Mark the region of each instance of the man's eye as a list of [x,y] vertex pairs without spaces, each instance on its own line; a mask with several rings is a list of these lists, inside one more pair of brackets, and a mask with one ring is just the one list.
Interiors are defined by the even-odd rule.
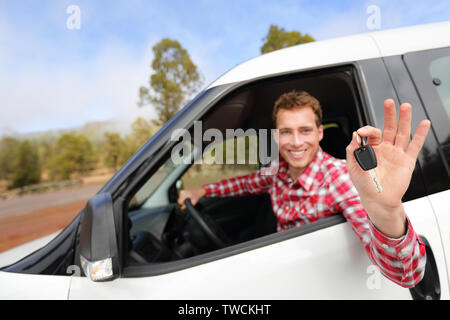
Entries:
[[289,131],[287,130],[282,130],[280,133],[284,135],[289,134]]

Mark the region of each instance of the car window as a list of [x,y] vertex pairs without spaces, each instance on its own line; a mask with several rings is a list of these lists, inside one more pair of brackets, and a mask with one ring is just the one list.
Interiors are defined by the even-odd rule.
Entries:
[[436,86],[436,90],[449,120],[450,118],[450,56],[445,56],[437,59],[431,62],[429,69],[430,76],[433,82]]
[[[323,109],[324,139],[320,142],[323,150],[339,158],[345,157],[345,148],[350,140],[351,133],[362,125],[360,100],[355,98],[355,83],[351,66],[332,68],[328,72],[307,73],[295,76],[279,77],[242,86],[225,96],[193,123],[180,137],[189,137],[183,146],[190,146],[187,161],[174,161],[174,150],[184,150],[175,143],[162,156],[160,167],[144,182],[138,183],[143,186],[132,196],[127,196],[131,201],[128,207],[129,233],[129,264],[170,262],[182,260],[254,240],[276,233],[276,218],[273,211],[269,194],[250,195],[231,197],[203,197],[195,207],[204,221],[199,222],[192,211],[181,209],[177,202],[178,195],[181,189],[192,189],[227,178],[250,174],[269,164],[274,155],[273,127],[272,113],[274,104],[280,95],[294,89],[308,91],[319,99]],[[221,139],[203,139],[199,145],[196,139],[197,131],[204,137],[208,132],[217,134]],[[224,243],[215,242],[211,233]],[[211,230],[205,231],[205,224]],[[338,218],[335,223],[343,223]],[[196,131],[196,124],[201,130]]]
[[442,178],[448,181],[450,174],[450,48],[441,48],[406,54],[404,60],[411,75],[429,117],[432,123],[432,129],[439,143],[439,145],[436,151],[432,150],[427,156],[426,162],[436,162],[439,157],[444,164],[448,176]]
[[255,134],[247,137],[235,137],[230,139],[226,139],[217,143],[214,142],[210,144],[203,154],[203,159],[202,163],[193,164],[181,178],[183,189],[189,189],[201,187],[205,184],[212,183],[224,179],[231,178],[237,176],[249,174],[259,169],[258,150],[258,138]]
[[135,195],[132,203],[136,205],[141,205],[153,195],[157,189],[161,184],[175,168],[175,165],[171,159],[168,159],[152,176],[139,190]]

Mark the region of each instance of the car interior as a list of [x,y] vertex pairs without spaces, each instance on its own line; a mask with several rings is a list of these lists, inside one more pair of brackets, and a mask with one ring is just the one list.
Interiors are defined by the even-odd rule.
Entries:
[[[188,201],[186,210],[181,210],[177,202],[182,177],[194,169],[195,165],[176,165],[172,163],[168,152],[162,165],[148,180],[134,196],[128,207],[128,221],[129,231],[127,264],[139,264],[158,263],[183,259],[242,243],[276,232],[276,219],[273,213],[268,195],[247,195],[238,197],[202,198],[195,207]],[[351,139],[351,133],[363,124],[360,102],[352,67],[340,67],[332,69],[270,78],[245,84],[216,103],[202,118],[203,130],[217,128],[225,135],[225,129],[273,129],[272,110],[275,101],[281,94],[295,89],[307,91],[320,101],[323,111],[324,138],[321,142],[322,150],[338,158],[345,159],[345,149]],[[203,151],[208,146],[204,142]]]

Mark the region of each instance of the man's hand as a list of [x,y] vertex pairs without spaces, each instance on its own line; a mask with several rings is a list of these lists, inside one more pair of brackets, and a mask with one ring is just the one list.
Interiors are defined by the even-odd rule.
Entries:
[[404,235],[406,231],[405,227],[406,217],[401,200],[409,185],[418,155],[423,145],[431,125],[430,120],[423,120],[419,125],[410,143],[411,123],[411,105],[407,103],[401,104],[398,123],[396,114],[395,103],[391,98],[384,101],[384,130],[368,126],[358,129],[357,133],[362,137],[368,137],[367,143],[373,147],[377,158],[378,165],[375,170],[383,189],[382,193],[377,192],[368,172],[363,171],[358,164],[352,152],[359,147],[354,134],[352,140],[347,148],[347,168],[353,183],[358,191],[363,206],[373,224],[388,237],[398,238]]
[[181,207],[181,209],[185,210],[186,208],[184,201],[189,198],[191,201],[193,206],[195,206],[200,199],[206,194],[206,192],[203,187],[194,189],[186,190],[181,190],[179,194],[178,203]]

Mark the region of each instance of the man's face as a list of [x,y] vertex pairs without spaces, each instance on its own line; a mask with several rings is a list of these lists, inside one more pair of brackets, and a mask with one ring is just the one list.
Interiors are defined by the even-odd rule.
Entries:
[[280,109],[277,114],[276,119],[276,127],[279,131],[278,143],[280,154],[288,164],[291,175],[299,175],[307,168],[314,158],[319,148],[319,143],[323,137],[323,126],[317,127],[316,121],[316,117],[311,107],[307,106],[306,107],[290,109]]

